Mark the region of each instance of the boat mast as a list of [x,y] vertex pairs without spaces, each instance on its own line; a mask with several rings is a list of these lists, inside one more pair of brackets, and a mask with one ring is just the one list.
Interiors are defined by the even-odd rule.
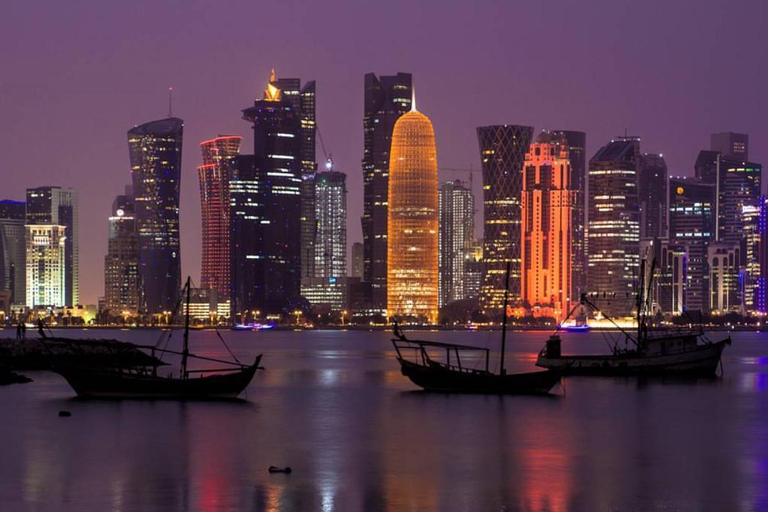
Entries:
[[186,284],[186,303],[185,326],[183,338],[183,344],[181,368],[181,378],[187,378],[187,360],[189,352],[188,347],[190,315],[190,299],[191,279],[189,275]]
[[637,295],[637,342],[638,348],[640,347],[642,342],[643,322],[643,311],[645,304],[644,296],[645,284],[645,258],[642,258],[640,264],[640,270],[639,283]]
[[501,348],[500,371],[500,376],[505,374],[504,364],[505,352],[506,336],[507,316],[509,285],[510,265],[510,261],[507,261],[506,270],[506,274],[504,296],[503,314],[502,333]]

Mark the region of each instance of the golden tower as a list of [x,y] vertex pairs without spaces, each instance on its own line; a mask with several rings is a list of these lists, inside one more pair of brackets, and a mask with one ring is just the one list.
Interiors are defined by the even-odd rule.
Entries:
[[438,313],[438,175],[435,140],[433,127],[428,117],[416,111],[414,106],[412,110],[399,118],[394,126],[392,137],[388,192],[388,257],[387,280],[387,316],[409,317],[436,324]]

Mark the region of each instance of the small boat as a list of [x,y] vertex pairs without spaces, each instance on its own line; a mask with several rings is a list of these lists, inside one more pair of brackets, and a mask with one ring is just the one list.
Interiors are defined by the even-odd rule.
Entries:
[[[637,299],[637,333],[631,334],[614,323],[624,336],[624,347],[620,345],[620,339],[616,340],[612,348],[612,353],[605,355],[561,355],[561,340],[557,333],[551,336],[538,356],[536,366],[560,371],[565,375],[621,376],[632,375],[666,375],[714,377],[721,362],[721,356],[725,347],[731,344],[730,336],[716,342],[708,341],[702,332],[684,332],[657,330],[649,330],[647,325],[650,297],[650,293],[645,293],[640,285]],[[596,311],[600,309],[583,294],[580,302]],[[641,275],[644,275],[644,261],[641,267]]]
[[[508,263],[504,304],[504,318],[502,326],[500,366],[499,374],[490,370],[490,349],[471,346],[418,340],[409,340],[395,322],[392,342],[397,353],[397,359],[401,366],[401,372],[415,384],[428,391],[439,392],[518,395],[547,395],[560,380],[561,372],[552,370],[507,374],[504,367],[509,279],[509,265]],[[437,351],[444,352],[446,358],[443,362],[436,360],[433,354]],[[471,358],[476,362],[474,366],[466,366]],[[479,358],[471,355],[481,354]],[[462,363],[462,353],[465,357]],[[477,368],[478,363],[482,368]]]
[[[196,399],[233,399],[238,397],[250,383],[259,366],[262,356],[258,355],[252,365],[246,365],[241,363],[194,355],[189,352],[189,308],[186,307],[183,350],[179,352],[150,346],[134,345],[151,350],[153,358],[156,352],[181,355],[181,369],[178,375],[159,376],[156,366],[147,367],[60,365],[53,367],[53,371],[64,377],[77,394],[84,397],[123,398],[151,398]],[[189,358],[228,365],[224,368],[200,370],[188,370],[187,365]],[[189,304],[191,286],[189,278],[185,287],[187,304]]]

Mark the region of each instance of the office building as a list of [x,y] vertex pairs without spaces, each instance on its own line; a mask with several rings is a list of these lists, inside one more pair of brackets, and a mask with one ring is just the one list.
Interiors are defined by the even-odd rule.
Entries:
[[410,112],[400,117],[395,124],[392,136],[391,164],[389,168],[387,284],[387,316],[426,322],[433,324],[437,322],[438,310],[438,170],[434,131],[430,120],[423,114],[415,110],[415,106]]
[[474,196],[469,186],[459,180],[444,182],[439,191],[439,306],[441,307],[451,302],[468,298],[466,287],[467,282],[466,273],[466,263],[474,238]]
[[521,215],[520,201],[522,190],[522,179],[524,160],[532,141],[533,127],[513,125],[496,125],[476,128],[482,164],[484,221],[483,230],[484,247],[483,256],[485,268],[480,298],[481,306],[485,314],[493,317],[501,315],[505,288],[507,262],[510,262],[510,286],[509,290],[510,304],[521,300],[520,265]]
[[76,191],[59,187],[40,187],[27,190],[26,215],[26,224],[43,225],[59,225],[65,227],[64,238],[65,249],[63,303],[58,305],[72,306],[79,303],[79,255],[78,196]]
[[25,202],[2,200],[0,204],[0,292],[6,292],[7,301],[3,309],[8,316],[11,305],[22,305],[26,303],[26,244],[25,240],[26,232],[25,228],[26,210]]
[[132,187],[126,187],[125,193],[116,197],[113,202],[111,215],[109,219],[109,228],[108,249],[105,258],[105,277],[104,308],[112,317],[121,316],[125,318],[142,313],[140,291],[138,242],[137,225]]
[[362,280],[364,272],[364,251],[363,244],[359,242],[354,242],[352,245],[352,258],[351,277],[358,278]]
[[26,224],[26,304],[28,308],[65,306],[66,298],[66,226],[51,224]]
[[659,154],[643,153],[640,160],[640,172],[638,178],[638,190],[641,216],[640,233],[641,238],[662,238],[666,236],[667,228],[667,183],[668,179],[667,168],[663,155]]
[[387,261],[388,211],[388,188],[393,128],[399,117],[411,110],[412,92],[412,75],[407,73],[380,77],[373,73],[367,73],[364,79],[364,149],[362,162],[364,185],[364,205],[362,223],[364,254],[364,281],[370,285],[370,309],[384,313],[387,306],[387,279],[388,265]]
[[175,309],[181,288],[181,267],[179,229],[179,204],[183,134],[183,120],[176,118],[168,118],[142,124],[127,131],[135,204],[135,213],[137,226],[139,259],[139,275],[143,308],[146,313],[154,315]]
[[720,315],[732,312],[743,312],[739,279],[740,264],[741,258],[741,246],[715,242],[707,246],[710,288],[710,313]]
[[261,220],[262,246],[265,267],[260,288],[262,306],[261,310],[269,312],[280,312],[289,302],[298,298],[300,294],[301,262],[301,201],[302,179],[300,134],[301,130],[301,119],[300,114],[277,86],[273,75],[262,99],[254,101],[254,106],[243,110],[243,119],[251,123],[254,133],[254,177],[259,183],[259,193],[263,194],[263,216]]
[[749,135],[745,134],[729,132],[713,133],[710,138],[710,150],[721,153],[724,158],[745,162],[749,160]]
[[630,316],[635,302],[635,293],[639,272],[640,210],[638,202],[638,175],[641,163],[640,139],[635,137],[618,137],[598,150],[589,162],[588,263],[588,291],[604,313],[612,317]]
[[526,154],[523,170],[521,201],[521,292],[523,305],[531,310],[535,316],[548,316],[562,321],[570,312],[573,220],[573,194],[569,180],[571,176],[568,140],[549,132],[541,132]]
[[230,253],[231,245],[230,193],[229,188],[234,162],[239,153],[242,136],[220,136],[200,143],[203,163],[198,169],[201,202],[202,224],[202,242],[201,287],[214,289],[221,298],[229,298],[231,291],[231,257]]

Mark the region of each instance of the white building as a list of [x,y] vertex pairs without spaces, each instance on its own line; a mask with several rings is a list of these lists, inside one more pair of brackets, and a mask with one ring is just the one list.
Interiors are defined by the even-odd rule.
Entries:
[[26,304],[30,308],[37,306],[62,306],[66,305],[65,293],[66,289],[65,268],[66,257],[65,244],[66,238],[65,233],[66,227],[61,225],[27,224],[26,229]]

